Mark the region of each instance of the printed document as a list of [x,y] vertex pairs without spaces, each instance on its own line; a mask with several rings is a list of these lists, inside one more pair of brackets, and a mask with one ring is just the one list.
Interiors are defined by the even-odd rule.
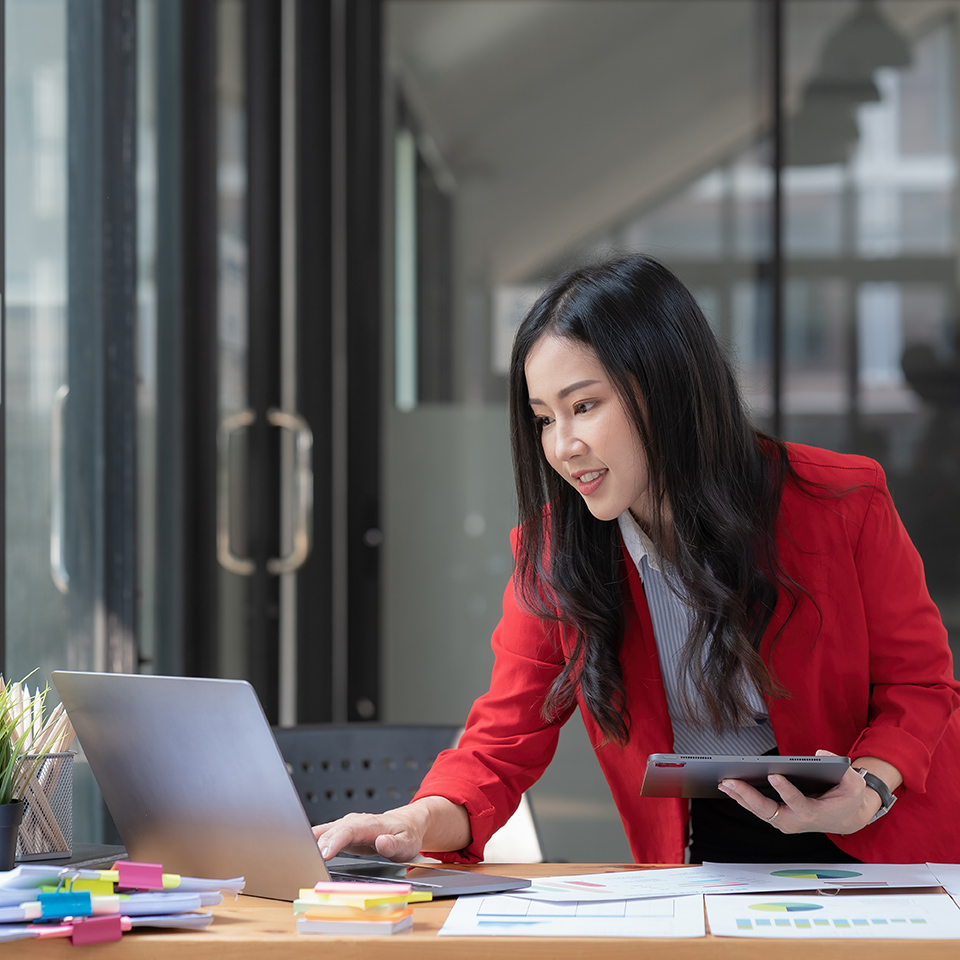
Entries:
[[942,894],[925,894],[913,896],[879,895],[778,896],[737,894],[729,896],[705,896],[707,917],[711,933],[716,936],[805,939],[960,939],[960,911],[949,896]]
[[700,866],[658,869],[627,870],[609,873],[538,878],[527,888],[513,892],[510,896],[552,902],[670,897],[701,894],[738,893],[857,888],[937,887],[940,883],[926,864],[767,864],[706,863]]
[[669,938],[705,936],[703,897],[697,896],[658,899],[551,903],[517,898],[507,894],[459,897],[438,934],[455,936],[606,937],[654,937]]

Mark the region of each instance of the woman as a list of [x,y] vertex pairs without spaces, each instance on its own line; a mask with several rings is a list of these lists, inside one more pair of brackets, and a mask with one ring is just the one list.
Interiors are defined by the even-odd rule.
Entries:
[[[880,467],[871,460],[780,442],[750,427],[731,371],[695,299],[671,272],[650,257],[630,256],[572,272],[558,280],[536,303],[518,329],[511,365],[511,433],[521,522],[514,536],[516,567],[492,641],[496,655],[490,690],[474,704],[458,748],[440,755],[411,805],[378,816],[357,814],[314,829],[325,857],[344,849],[404,860],[424,851],[448,860],[479,860],[484,844],[551,760],[560,726],[579,706],[638,862],[683,862],[688,840],[690,861],[960,861],[960,829],[953,811],[960,789],[960,697],[944,628],[924,584],[921,562],[894,510]],[[769,792],[726,780],[721,801],[640,798],[645,758],[654,752],[842,754],[854,761],[840,783],[819,797],[807,797],[782,777],[771,777]]]

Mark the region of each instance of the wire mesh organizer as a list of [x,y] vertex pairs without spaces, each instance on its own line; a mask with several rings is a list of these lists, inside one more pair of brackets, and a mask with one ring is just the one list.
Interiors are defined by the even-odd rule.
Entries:
[[[72,856],[73,812],[73,764],[76,753],[72,752],[50,753],[40,763],[33,777],[26,784],[23,793],[25,807],[19,831],[16,857],[17,861],[26,861],[62,857],[66,858]],[[24,760],[28,768],[37,758],[27,755]]]

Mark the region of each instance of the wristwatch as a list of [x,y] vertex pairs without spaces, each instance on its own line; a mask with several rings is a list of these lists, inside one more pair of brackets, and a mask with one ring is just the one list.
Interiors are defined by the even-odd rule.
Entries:
[[864,779],[866,786],[872,789],[881,797],[881,807],[868,823],[872,823],[887,813],[891,809],[897,798],[882,779],[863,768],[853,767],[854,771]]

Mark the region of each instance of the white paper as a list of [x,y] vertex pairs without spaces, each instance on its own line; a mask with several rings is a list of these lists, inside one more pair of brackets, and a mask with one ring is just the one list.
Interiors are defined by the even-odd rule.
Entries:
[[729,864],[705,863],[704,866],[722,872],[727,868],[741,878],[754,876],[759,880],[768,881],[773,885],[765,889],[795,890],[870,889],[885,889],[919,887],[935,887],[941,885],[935,874],[927,864],[890,864],[840,863],[808,864],[797,863]]
[[960,864],[929,863],[928,866],[936,877],[939,885],[943,887],[956,901],[960,895]]
[[167,889],[173,889],[179,892],[200,892],[225,891],[236,896],[242,893],[245,883],[245,877],[222,879],[196,878],[187,876],[181,876],[178,885]]
[[212,913],[188,912],[190,913],[139,916],[130,918],[131,927],[186,929],[203,929],[212,924],[214,917]]
[[[17,889],[36,889],[43,885],[55,885],[62,880],[68,884],[72,878],[99,880],[104,871],[80,868],[76,869],[70,866],[52,866],[33,864],[21,864],[9,871],[0,871],[0,890]],[[164,888],[182,893],[190,892],[225,891],[236,895],[242,892],[245,882],[243,877],[223,879],[211,879],[180,876],[178,884],[174,887]]]
[[[119,900],[119,905],[114,907],[113,912],[120,912],[123,916],[134,917],[156,915],[180,914],[200,909],[202,905],[199,894],[157,891],[143,893],[135,893],[122,896]],[[96,896],[92,898],[94,905],[102,898]],[[109,899],[116,900],[115,896]]]
[[15,889],[34,888],[49,884],[57,884],[64,869],[62,866],[53,866],[30,864],[19,864],[9,871],[0,871],[0,889],[17,888]]
[[40,891],[39,888],[33,890],[24,888],[10,888],[8,889],[0,888],[0,908],[16,906],[28,901],[37,900]]
[[763,896],[739,895],[707,896],[705,902],[710,931],[716,936],[805,939],[960,939],[960,911],[950,897],[942,894],[907,896],[889,895]]
[[630,870],[606,873],[538,878],[528,888],[512,892],[511,896],[550,902],[595,901],[725,893],[856,888],[877,889],[940,886],[940,882],[926,864],[800,864],[794,863],[754,864],[706,863],[700,866],[658,869]]
[[459,897],[438,934],[453,936],[609,937],[704,937],[703,897],[695,896],[660,899],[548,903],[501,894],[500,895]]
[[0,927],[0,943],[24,939],[37,938],[37,929],[31,924],[2,924]]
[[554,902],[619,900],[628,899],[675,897],[722,892],[745,892],[783,889],[776,881],[743,871],[728,869],[726,865],[713,865],[658,869],[627,870],[619,872],[537,878],[530,887],[510,893],[514,897]]

